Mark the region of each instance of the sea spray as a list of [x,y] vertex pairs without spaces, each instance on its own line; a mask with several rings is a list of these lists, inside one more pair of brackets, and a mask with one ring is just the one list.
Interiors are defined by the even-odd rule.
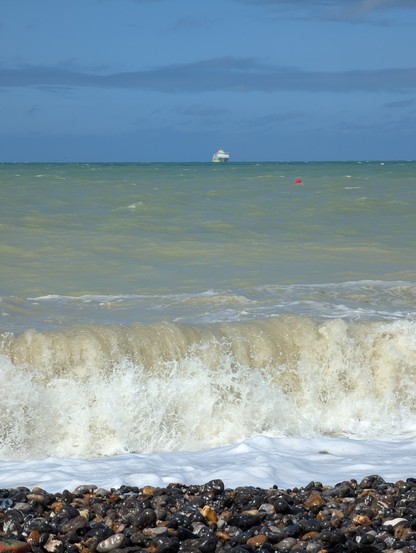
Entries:
[[392,436],[401,431],[415,429],[416,322],[410,320],[353,323],[338,319],[323,321],[301,316],[284,316],[245,323],[217,323],[205,325],[180,325],[172,323],[118,327],[89,325],[51,332],[27,331],[19,335],[5,334],[1,347],[1,376],[5,383],[1,421],[1,458],[78,455],[83,456],[111,455],[129,452],[143,453],[216,447],[261,434],[272,436],[342,436],[373,439]]

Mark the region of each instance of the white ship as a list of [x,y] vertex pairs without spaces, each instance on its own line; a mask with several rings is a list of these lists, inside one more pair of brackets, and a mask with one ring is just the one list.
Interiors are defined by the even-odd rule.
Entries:
[[220,149],[216,152],[215,152],[212,158],[212,162],[226,162],[228,161],[230,157],[228,153],[221,149]]

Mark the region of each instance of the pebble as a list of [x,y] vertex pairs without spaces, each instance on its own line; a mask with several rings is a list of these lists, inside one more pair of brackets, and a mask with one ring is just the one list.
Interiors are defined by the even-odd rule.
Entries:
[[99,553],[103,553],[107,552],[123,547],[125,541],[125,537],[123,534],[119,533],[111,536],[97,545],[97,550]]
[[26,541],[21,541],[13,539],[0,538],[0,551],[8,553],[28,553],[31,549],[30,544],[25,542]]
[[329,487],[319,482],[312,482],[306,486],[290,489],[262,489],[249,486],[227,489],[218,478],[201,485],[170,484],[166,488],[125,486],[115,489],[99,488],[93,485],[78,486],[75,490],[51,494],[40,488],[0,489],[0,553],[75,553],[243,553],[320,553],[397,551],[416,553],[416,477],[394,483],[385,482],[379,475],[371,475],[358,482],[352,479]]

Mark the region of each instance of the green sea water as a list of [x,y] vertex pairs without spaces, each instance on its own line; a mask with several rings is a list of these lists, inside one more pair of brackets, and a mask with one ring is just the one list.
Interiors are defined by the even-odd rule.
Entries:
[[30,296],[51,295],[171,293],[274,284],[296,284],[375,280],[416,280],[416,162],[348,162],[344,163],[236,163],[222,164],[194,163],[156,164],[0,164],[0,283],[2,295]]

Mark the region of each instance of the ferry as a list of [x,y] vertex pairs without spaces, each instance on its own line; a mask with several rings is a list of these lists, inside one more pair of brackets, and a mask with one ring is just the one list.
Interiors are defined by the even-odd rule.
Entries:
[[228,161],[230,157],[228,153],[221,149],[220,149],[215,152],[212,158],[212,162],[217,162],[215,163],[222,162],[228,162]]

